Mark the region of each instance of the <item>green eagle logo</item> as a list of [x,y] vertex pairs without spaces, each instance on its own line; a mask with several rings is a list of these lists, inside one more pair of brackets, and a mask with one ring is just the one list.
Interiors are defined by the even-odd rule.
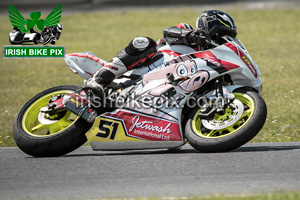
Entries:
[[45,26],[57,26],[57,25],[60,21],[62,10],[62,6],[61,4],[55,7],[51,12],[46,18],[44,21],[44,19],[40,19],[41,15],[41,12],[31,12],[30,15],[30,19],[25,20],[25,19],[16,8],[9,4],[9,11],[8,9],[10,21],[13,27],[17,27],[21,32],[22,33],[30,31],[32,29],[36,31],[40,30],[41,31],[43,30]]

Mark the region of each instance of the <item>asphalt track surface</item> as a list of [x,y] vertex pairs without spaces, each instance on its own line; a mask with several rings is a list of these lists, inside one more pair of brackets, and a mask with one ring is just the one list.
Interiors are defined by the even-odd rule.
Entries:
[[0,199],[7,200],[12,199],[16,200],[21,199],[92,199],[115,198],[154,197],[190,197],[195,196],[249,194],[286,191],[300,191],[300,142],[295,143],[250,143],[231,152],[208,154],[196,152],[190,145],[185,145],[183,149],[171,152],[164,149],[154,150],[113,152],[105,151],[92,151],[90,147],[85,146],[65,156],[56,158],[33,158],[23,153],[17,148],[0,148]]

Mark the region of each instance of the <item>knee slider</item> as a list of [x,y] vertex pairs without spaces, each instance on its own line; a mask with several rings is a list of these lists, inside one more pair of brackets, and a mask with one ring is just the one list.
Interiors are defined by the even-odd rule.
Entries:
[[156,46],[157,47],[156,43],[153,39],[146,37],[136,37],[129,43],[127,47],[120,52],[117,57],[124,63],[127,68],[130,67],[130,68],[135,67],[139,67],[144,63],[146,62],[149,57],[153,54],[157,52]]
[[131,48],[137,51],[144,51],[151,48],[152,46],[153,48],[153,43],[154,43],[156,42],[151,39],[151,38],[143,37],[137,37],[135,38],[130,42],[129,46],[133,47]]

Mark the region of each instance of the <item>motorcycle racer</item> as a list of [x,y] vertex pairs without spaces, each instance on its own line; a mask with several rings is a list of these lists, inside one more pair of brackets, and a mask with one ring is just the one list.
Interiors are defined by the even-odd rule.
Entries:
[[[188,142],[193,148],[201,152],[213,153],[230,151],[239,147],[248,142],[259,133],[267,118],[267,106],[261,95],[262,80],[260,70],[241,41],[236,38],[236,27],[227,15],[216,11],[207,12],[197,20],[197,27],[194,31],[185,24],[181,24],[165,30],[163,40],[157,45],[152,39],[145,37],[136,38],[109,63],[90,52],[73,53],[65,55],[65,61],[72,72],[87,80],[91,77],[96,79],[95,73],[106,65],[103,71],[118,78],[108,85],[103,83],[104,90],[102,96],[98,97],[92,89],[84,88],[74,85],[60,85],[45,90],[32,97],[21,109],[15,119],[13,127],[13,136],[18,147],[24,152],[31,156],[40,157],[61,156],[73,151],[88,141],[93,150],[126,150],[159,149],[166,148],[172,150],[177,149]],[[133,68],[142,67],[119,76],[129,68]],[[101,77],[103,81],[112,77]],[[191,49],[194,44],[196,49]],[[163,46],[156,49],[159,45]]]
[[148,37],[136,37],[115,57],[100,70],[93,75],[93,77],[86,81],[84,85],[84,88],[92,89],[97,96],[101,96],[103,93],[103,86],[110,84],[113,80],[133,68],[138,68],[142,66],[152,58],[157,52],[157,47],[166,43],[170,45],[186,45],[192,47],[196,50],[206,50],[214,47],[214,44],[220,44],[224,43],[222,40],[222,36],[228,35],[229,36],[235,38],[237,34],[237,29],[233,18],[228,14],[219,10],[208,10],[201,13],[201,14],[196,21],[196,29],[193,29],[190,25],[182,23],[165,29],[163,33],[164,38],[157,43],[152,39]]
[[54,45],[56,43],[55,39],[59,39],[61,35],[61,30],[62,32],[63,27],[61,23],[58,23],[57,26],[51,26],[45,27],[41,33],[41,38],[40,42],[44,44],[44,45],[50,43]]

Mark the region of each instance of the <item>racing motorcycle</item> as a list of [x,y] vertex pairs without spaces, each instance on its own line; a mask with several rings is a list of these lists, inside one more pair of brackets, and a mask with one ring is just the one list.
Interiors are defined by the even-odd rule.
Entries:
[[[176,149],[188,143],[197,150],[201,152],[226,152],[237,148],[251,140],[263,128],[267,115],[267,107],[261,95],[262,87],[261,73],[243,44],[237,39],[226,36],[222,45],[215,44],[214,48],[203,51],[196,51],[190,47],[179,45],[165,45],[159,48],[152,61],[141,68],[129,71],[105,87],[105,91],[102,98],[97,98],[91,90],[72,85],[64,85],[51,88],[36,95],[23,106],[16,117],[13,128],[14,139],[19,148],[29,155],[38,157],[55,156],[60,156],[73,151],[88,141],[93,150],[130,150],[153,149]],[[90,52],[67,54],[64,59],[71,70],[86,80],[107,63]]]

